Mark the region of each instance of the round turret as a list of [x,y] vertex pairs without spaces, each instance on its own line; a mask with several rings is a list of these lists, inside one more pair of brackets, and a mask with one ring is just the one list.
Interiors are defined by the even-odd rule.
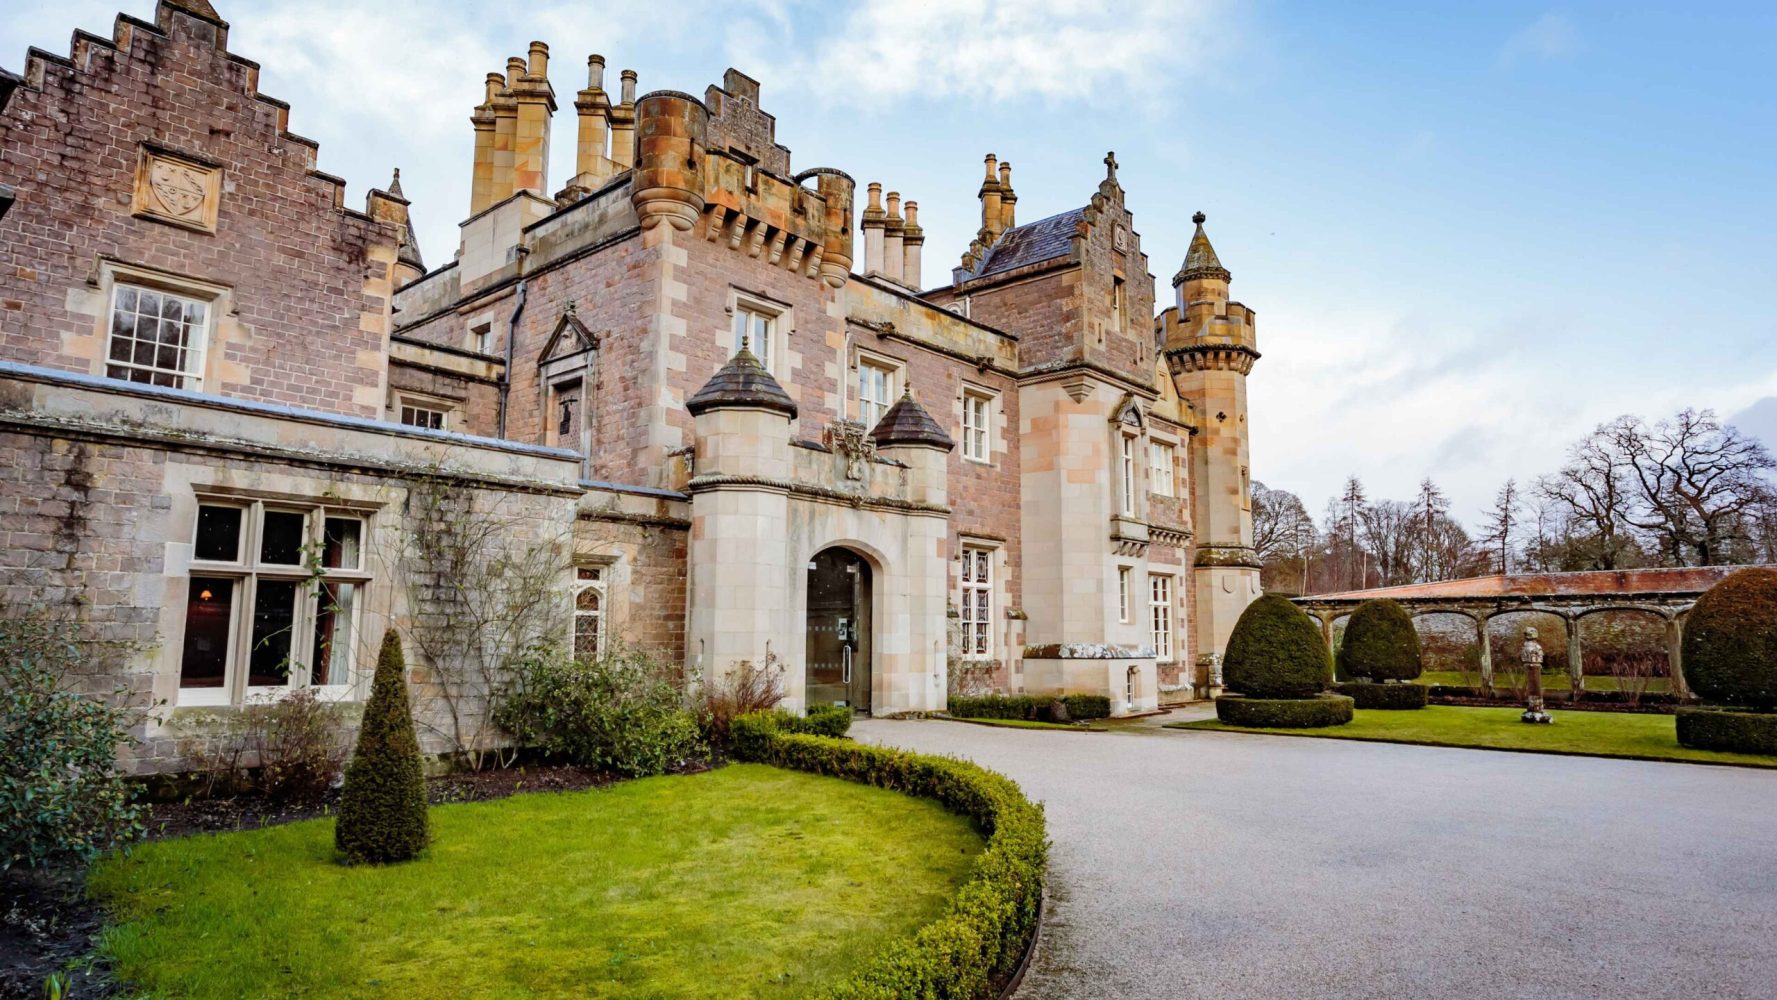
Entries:
[[702,102],[687,94],[671,91],[657,91],[644,96],[637,104],[637,161],[632,200],[644,230],[663,220],[677,231],[689,231],[705,208],[701,172],[706,143],[708,112]]

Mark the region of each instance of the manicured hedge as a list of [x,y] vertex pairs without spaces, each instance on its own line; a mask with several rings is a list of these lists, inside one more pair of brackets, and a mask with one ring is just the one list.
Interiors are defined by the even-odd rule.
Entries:
[[1415,679],[1421,674],[1421,645],[1410,615],[1400,603],[1388,599],[1375,599],[1362,603],[1349,619],[1336,662],[1341,676],[1378,681]]
[[[1110,715],[1110,700],[1107,696],[1079,694],[1061,696],[1013,695],[990,694],[976,697],[953,696],[949,700],[948,714],[958,718],[1033,720],[1042,721],[1073,721],[1105,718]],[[1066,720],[1058,718],[1053,708],[1058,700],[1066,711]]]
[[1217,718],[1222,722],[1231,725],[1256,728],[1321,728],[1345,724],[1352,720],[1353,698],[1344,695],[1324,693],[1311,698],[1265,699],[1226,694],[1216,699]]
[[1777,755],[1777,713],[1735,711],[1710,707],[1680,707],[1676,713],[1677,741],[1684,746],[1699,749],[1773,755]]
[[1395,683],[1391,684],[1357,681],[1334,684],[1335,693],[1353,698],[1355,709],[1403,710],[1420,709],[1426,707],[1429,691],[1428,686],[1412,683]]
[[1309,616],[1289,600],[1273,593],[1258,598],[1242,613],[1230,635],[1224,659],[1223,676],[1227,689],[1256,698],[1267,699],[1309,698],[1325,690],[1332,683],[1332,659],[1318,627]]
[[1740,570],[1710,588],[1699,598],[1685,620],[1682,641],[1683,672],[1688,685],[1703,701],[1716,704],[1765,707],[1777,707],[1777,570],[1762,567]]
[[743,733],[736,719],[730,730],[730,739],[736,756],[742,759],[752,759],[741,748],[742,741],[758,731],[767,730],[776,733],[814,735],[837,739],[845,737],[852,722],[852,711],[846,707],[829,705],[813,707],[805,717],[782,709],[754,712],[741,717],[749,721],[748,732]]
[[955,894],[946,913],[908,936],[889,944],[853,975],[819,995],[832,1000],[898,1000],[902,998],[988,998],[1011,975],[1036,930],[1047,862],[1047,839],[1042,807],[1029,801],[1012,780],[968,762],[821,737],[783,733],[772,714],[756,713],[738,718],[733,725],[735,754],[741,759],[845,779],[935,800],[947,809],[970,818],[987,837],[987,845],[976,860],[969,879]]

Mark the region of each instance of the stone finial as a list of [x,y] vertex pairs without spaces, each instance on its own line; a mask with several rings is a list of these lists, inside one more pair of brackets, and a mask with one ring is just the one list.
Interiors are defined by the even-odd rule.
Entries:
[[400,181],[400,167],[394,167],[392,178],[388,189],[388,193],[396,197],[404,197]]
[[1103,161],[1107,167],[1107,181],[1117,182],[1117,171],[1119,164],[1115,156],[1114,151],[1108,151]]
[[1206,214],[1200,210],[1193,214],[1192,218],[1192,222],[1200,228],[1207,219]]

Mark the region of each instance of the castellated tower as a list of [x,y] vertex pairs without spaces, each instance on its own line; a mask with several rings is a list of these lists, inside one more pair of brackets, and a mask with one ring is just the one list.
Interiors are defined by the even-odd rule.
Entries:
[[1193,520],[1196,531],[1194,567],[1197,659],[1219,670],[1219,657],[1240,614],[1260,593],[1260,561],[1253,546],[1248,442],[1249,438],[1246,379],[1257,359],[1255,317],[1244,305],[1229,300],[1230,273],[1221,264],[1202,226],[1207,217],[1199,211],[1192,218],[1197,227],[1182,267],[1173,280],[1177,302],[1158,318],[1165,359],[1179,396],[1194,408],[1200,429],[1192,445]]

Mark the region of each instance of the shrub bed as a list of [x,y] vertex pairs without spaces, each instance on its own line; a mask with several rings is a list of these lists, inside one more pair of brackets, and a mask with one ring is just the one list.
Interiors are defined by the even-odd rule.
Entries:
[[1354,699],[1343,694],[1324,693],[1314,697],[1278,699],[1256,698],[1237,695],[1226,695],[1215,699],[1218,721],[1231,725],[1255,728],[1318,728],[1341,725],[1350,722],[1353,717]]
[[1046,828],[1041,807],[1029,801],[1012,780],[968,762],[784,731],[779,715],[758,713],[738,718],[733,725],[735,756],[790,769],[832,776],[927,798],[973,820],[987,837],[987,845],[944,916],[883,949],[864,968],[822,994],[831,1000],[890,1000],[906,997],[987,998],[1012,974],[1036,930],[1047,860]]
[[[1568,692],[1557,691],[1545,694],[1549,703],[1568,708],[1659,714],[1670,714],[1680,702],[1676,696],[1663,692],[1645,693],[1636,698],[1627,692],[1609,691],[1585,691],[1576,704]],[[1431,703],[1439,704],[1471,706],[1521,706],[1522,702],[1498,692],[1490,694],[1483,687],[1433,684],[1426,685]]]
[[[948,714],[957,718],[1002,719],[1061,722],[1099,719],[1109,717],[1111,709],[1109,696],[1074,694],[1059,697],[1028,695],[1009,695],[991,694],[977,697],[952,696],[949,700]],[[1054,710],[1057,703],[1065,710],[1065,718]]]
[[1737,711],[1713,707],[1680,707],[1676,713],[1677,741],[1683,746],[1698,749],[1773,755],[1777,755],[1777,713]]
[[1355,709],[1403,710],[1423,709],[1427,704],[1429,691],[1426,685],[1407,683],[1390,684],[1360,681],[1337,683],[1332,690],[1353,699]]

